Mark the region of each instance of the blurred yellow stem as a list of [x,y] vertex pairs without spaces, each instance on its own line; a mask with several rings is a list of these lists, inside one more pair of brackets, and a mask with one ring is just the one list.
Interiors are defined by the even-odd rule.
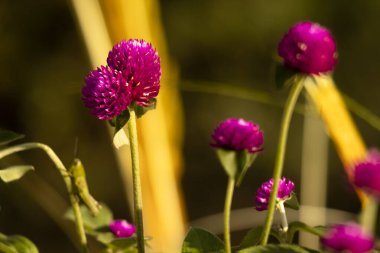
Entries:
[[[349,179],[351,179],[352,173],[352,168],[355,163],[365,158],[367,152],[366,147],[348,111],[341,95],[337,89],[331,76],[326,75],[308,77],[305,81],[305,87],[307,92],[310,96],[320,115],[324,122],[326,128],[330,137],[334,143],[339,156],[343,164]],[[357,191],[363,205],[366,201],[366,197],[359,189]]]

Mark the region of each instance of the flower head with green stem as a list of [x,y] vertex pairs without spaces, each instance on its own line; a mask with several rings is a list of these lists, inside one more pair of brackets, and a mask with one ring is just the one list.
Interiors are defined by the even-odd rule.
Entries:
[[[84,104],[89,108],[96,117],[102,120],[108,120],[115,128],[115,134],[128,123],[128,127],[132,165],[133,194],[134,200],[134,215],[136,227],[138,250],[141,253],[145,252],[144,241],[141,186],[137,134],[136,118],[142,116],[146,111],[155,108],[155,97],[158,95],[160,87],[161,71],[160,59],[156,51],[151,44],[143,40],[130,39],[129,41],[124,40],[116,44],[109,53],[107,60],[108,65],[97,69],[91,72],[85,79],[85,85],[82,90]],[[116,221],[110,228],[115,233],[125,234],[127,230],[125,222]]]
[[[284,203],[288,200],[292,198],[294,193],[293,191],[295,187],[294,183],[290,180],[283,177],[279,182],[279,186],[277,194],[276,203],[276,207],[279,211],[282,225],[282,231],[287,232],[288,228],[288,224],[286,214]],[[267,210],[270,198],[271,193],[273,188],[273,178],[268,181],[263,183],[259,188],[257,192],[255,200],[257,205],[255,210],[262,211]]]
[[248,168],[252,164],[257,152],[262,151],[263,139],[263,133],[258,125],[252,122],[243,119],[229,118],[220,123],[215,129],[212,135],[212,141],[211,146],[216,148],[219,160],[229,177],[224,208],[224,228],[225,250],[226,253],[231,253],[230,227],[230,215],[233,193],[235,184],[239,185],[241,182]]
[[380,178],[380,154],[378,150],[372,148],[367,154],[365,158],[359,161],[353,166],[352,181],[355,186],[362,190],[367,194],[367,198],[364,204],[359,218],[361,225],[365,228],[370,232],[375,232],[375,227],[377,216],[378,208],[378,204],[380,200],[380,184],[379,186]]
[[[336,43],[330,32],[325,28],[315,23],[309,21],[305,21],[293,25],[280,41],[278,45],[278,54],[283,59],[282,63],[276,72],[276,81],[279,81],[278,86],[282,87],[290,82],[292,87],[285,105],[280,129],[280,133],[273,175],[273,186],[268,204],[268,210],[261,239],[261,245],[267,244],[275,210],[278,191],[283,168],[288,134],[291,118],[298,98],[305,85],[306,76],[324,74],[331,72],[335,67],[337,60]],[[293,70],[288,72],[286,68]]]

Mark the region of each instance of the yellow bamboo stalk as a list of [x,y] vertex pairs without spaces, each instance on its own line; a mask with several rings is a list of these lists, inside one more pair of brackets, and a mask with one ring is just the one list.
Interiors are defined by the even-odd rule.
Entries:
[[[366,147],[359,132],[356,127],[346,107],[342,97],[335,85],[331,76],[327,75],[308,77],[305,82],[305,87],[307,92],[310,96],[323,120],[330,137],[335,145],[336,149],[348,176],[351,180],[353,165],[359,161],[365,158],[367,151]],[[357,191],[364,205],[366,199],[360,190]]]

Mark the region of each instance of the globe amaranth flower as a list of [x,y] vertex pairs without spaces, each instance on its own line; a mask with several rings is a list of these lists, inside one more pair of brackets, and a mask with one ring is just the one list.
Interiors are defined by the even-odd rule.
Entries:
[[374,249],[375,243],[374,239],[371,235],[367,233],[358,225],[354,223],[349,223],[345,224],[341,224],[335,225],[329,229],[327,233],[321,240],[322,244],[327,248],[335,252],[360,253],[369,252]]
[[[266,182],[265,182],[261,185],[257,191],[255,200],[257,205],[256,210],[260,211],[267,210],[268,208],[269,201],[271,192],[273,187],[273,178]],[[279,188],[277,196],[277,201],[284,201],[290,198],[295,186],[293,182],[283,177],[279,182]]]
[[102,66],[92,71],[85,79],[85,85],[82,90],[83,97],[82,98],[86,107],[90,108],[93,114],[98,118],[102,120],[109,120],[118,115],[127,108],[127,107],[131,102],[131,85],[125,81],[120,72],[109,67]]
[[141,106],[146,106],[149,104],[149,100],[156,97],[159,94],[161,73],[160,59],[156,51],[151,44],[146,42],[143,40],[130,40],[126,41],[124,40],[115,45],[108,55],[107,62],[109,66],[121,72],[126,82],[132,86],[132,100]]
[[129,223],[125,220],[115,220],[109,224],[109,228],[110,230],[116,237],[121,238],[127,238],[132,236],[136,231],[136,230],[135,226]]
[[329,72],[333,70],[337,62],[337,49],[335,40],[328,29],[319,25],[319,24],[308,21],[304,21],[296,24],[289,29],[280,42],[278,46],[278,53],[280,57],[282,57],[285,66],[300,72],[308,74],[317,74]]
[[364,160],[359,162],[354,166],[353,171],[353,181],[354,185],[362,189],[366,192],[380,199],[380,153],[376,150],[372,150],[368,152],[367,156]]
[[212,140],[214,141],[211,146],[228,150],[233,150],[237,151],[246,150],[250,153],[254,153],[262,150],[263,140],[263,133],[260,129],[258,125],[252,122],[241,119],[229,118],[219,124],[215,129],[212,135]]

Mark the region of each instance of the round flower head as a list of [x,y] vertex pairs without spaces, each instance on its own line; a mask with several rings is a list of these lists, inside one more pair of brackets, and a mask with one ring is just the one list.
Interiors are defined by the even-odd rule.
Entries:
[[373,249],[375,245],[374,238],[370,235],[365,232],[359,225],[352,223],[343,224],[335,225],[329,229],[327,233],[321,240],[322,244],[326,247],[336,252],[361,253],[369,252]]
[[85,85],[82,90],[83,97],[82,98],[86,107],[90,108],[93,114],[98,118],[102,120],[109,120],[118,115],[126,109],[131,102],[131,86],[125,81],[120,72],[109,67],[102,66],[95,70],[91,71],[85,79]]
[[130,40],[126,41],[124,40],[115,45],[109,53],[107,60],[108,65],[113,68],[122,72],[122,74],[125,79],[132,87],[132,100],[136,102],[138,105],[145,106],[149,105],[149,100],[157,96],[160,88],[161,68],[160,63],[160,59],[156,51],[151,44],[146,42],[143,40]]
[[[268,181],[262,184],[258,190],[257,191],[255,200],[257,205],[256,210],[260,211],[267,210],[268,208],[269,201],[271,192],[273,187],[273,178]],[[284,201],[290,198],[295,186],[293,182],[283,177],[279,182],[279,188],[277,196],[277,201]]]
[[336,65],[337,59],[337,50],[335,40],[329,30],[316,23],[313,23],[309,21],[305,21],[296,24],[289,29],[280,42],[278,46],[278,55],[283,58],[284,64],[290,68],[308,74],[318,74],[332,71]]
[[262,150],[263,140],[263,133],[260,129],[258,125],[252,122],[241,119],[230,118],[220,123],[218,127],[213,131],[212,138],[214,142],[210,144],[214,147],[229,150],[233,150],[237,151],[246,150],[250,153],[254,153]]
[[120,238],[124,238],[131,237],[136,231],[136,230],[135,226],[129,223],[125,220],[114,220],[109,226],[110,231],[117,237]]
[[380,199],[380,153],[376,150],[371,150],[365,159],[354,166],[353,173],[353,181],[356,186],[362,189],[368,193],[373,195]]

